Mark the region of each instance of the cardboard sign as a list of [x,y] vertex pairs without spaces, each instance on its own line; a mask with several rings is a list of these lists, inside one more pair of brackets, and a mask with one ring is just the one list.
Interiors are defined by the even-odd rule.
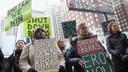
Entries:
[[31,12],[32,12],[31,4],[31,0],[23,0],[22,2],[8,11],[7,18],[5,24],[5,31],[6,31],[15,26],[17,26],[21,23],[31,18],[32,16]]
[[51,20],[50,17],[33,17],[33,18],[25,22],[24,23],[24,33],[25,37],[31,37],[32,36],[34,32],[37,27],[40,27],[44,29],[48,35],[49,36],[53,35],[52,34],[51,24]]
[[85,68],[86,71],[84,72],[112,72],[112,69],[110,64],[106,59],[106,53],[103,47],[100,42],[96,37],[93,37],[91,38],[79,41],[78,40],[77,50],[78,48],[78,53],[81,55],[84,62]]
[[75,37],[73,36],[77,36],[76,29],[76,21],[75,20],[73,21],[62,22],[63,31],[65,39],[66,38],[68,38],[70,36]]
[[36,50],[35,51],[36,55],[35,53],[35,69],[39,72],[57,72],[59,67],[59,60],[58,56],[59,56],[61,52],[59,48],[56,46],[57,40],[55,39],[41,39],[43,40],[38,40],[34,41],[34,45]]

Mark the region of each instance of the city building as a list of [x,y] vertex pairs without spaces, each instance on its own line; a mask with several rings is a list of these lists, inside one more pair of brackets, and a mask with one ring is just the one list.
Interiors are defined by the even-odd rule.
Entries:
[[[119,24],[119,27],[121,31],[128,31],[128,0],[118,0],[116,1],[114,0],[113,3],[114,8],[115,12],[116,19],[118,24]],[[115,2],[114,3],[114,1],[115,1]]]
[[56,38],[64,38],[64,37],[61,21],[62,23],[61,13],[62,11],[61,6],[53,6],[51,9],[52,18],[54,31],[55,37]]
[[[78,25],[81,21],[85,20],[87,23],[89,27],[89,30],[95,34],[100,33],[102,33],[102,29],[101,25],[102,27],[102,22],[106,21],[106,19],[103,13],[101,14],[102,13],[89,12],[85,12],[77,11],[67,10],[69,9],[65,7],[62,12],[63,12],[61,16],[62,16],[62,21],[67,21],[76,20],[76,21]],[[101,9],[99,10],[107,11],[109,9],[111,12],[113,9],[112,5],[111,0],[71,0],[69,1],[75,1],[76,3],[75,5],[74,2],[72,3],[74,4],[68,4],[73,6],[74,6],[74,7],[82,9],[86,9],[87,6],[88,8],[94,10],[94,8],[101,5]],[[107,15],[108,19],[108,20],[113,18],[115,16],[113,15]]]

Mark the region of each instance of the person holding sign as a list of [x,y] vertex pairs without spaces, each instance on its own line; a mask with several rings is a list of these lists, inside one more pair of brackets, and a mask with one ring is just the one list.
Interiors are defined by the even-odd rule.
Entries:
[[66,56],[67,57],[66,61],[67,60],[66,62],[70,64],[67,66],[67,68],[68,72],[72,72],[73,70],[72,71],[72,66],[74,66],[74,72],[84,72],[83,62],[80,55],[78,54],[77,47],[77,42],[78,40],[82,40],[90,37],[91,36],[93,35],[88,31],[88,29],[85,23],[86,22],[81,22],[83,23],[80,23],[77,29],[77,35],[78,35],[75,39],[70,42],[72,46],[71,50],[68,52]]
[[128,65],[128,41],[127,37],[123,32],[122,34],[120,30],[119,32],[119,27],[118,26],[115,22],[115,20],[111,20],[108,26],[108,31],[110,35],[107,39],[107,48],[110,53],[112,56],[112,60],[113,64],[114,72],[128,72],[128,67],[127,69]]
[[66,54],[69,50],[70,46],[67,47],[62,39],[59,39],[57,43],[57,44],[60,49],[62,53],[61,57],[60,55],[59,57],[60,63],[59,72],[66,72],[65,62],[66,56]]
[[[19,62],[21,70],[23,71],[21,72],[37,72],[34,67],[34,59],[35,49],[33,44],[30,44],[26,46],[23,50],[21,54]],[[34,35],[34,39],[37,39],[35,40],[50,38],[46,35],[48,34],[45,32],[46,31],[41,28],[37,28],[35,31]]]

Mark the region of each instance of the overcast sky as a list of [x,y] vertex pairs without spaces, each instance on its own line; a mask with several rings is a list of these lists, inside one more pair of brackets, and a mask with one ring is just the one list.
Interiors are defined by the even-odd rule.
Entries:
[[[32,0],[32,9],[37,10],[43,11],[47,6],[48,8],[48,4],[49,6],[54,5],[59,5],[60,4],[60,0]],[[5,17],[7,13],[8,10],[12,8],[24,0],[0,0],[0,18],[3,17]]]

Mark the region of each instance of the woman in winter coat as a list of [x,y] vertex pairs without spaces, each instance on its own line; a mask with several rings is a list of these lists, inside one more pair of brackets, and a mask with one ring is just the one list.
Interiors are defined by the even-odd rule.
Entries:
[[[34,68],[34,59],[35,49],[33,44],[30,44],[26,46],[23,50],[21,54],[19,62],[20,66],[20,68],[22,71],[23,72],[37,72]],[[34,35],[34,39],[39,40],[39,39],[43,39],[47,38],[47,33],[45,32],[46,31],[41,28],[37,28],[35,31]]]
[[112,55],[112,59],[114,72],[128,72],[128,67],[127,69],[128,65],[128,40],[126,35],[120,31],[119,32],[119,27],[118,26],[115,22],[114,20],[111,20],[108,26],[108,30],[110,35],[107,39],[107,48],[111,55]]
[[69,52],[68,50],[68,53],[66,55],[66,66],[67,64],[66,68],[67,72],[73,72],[73,68],[72,68],[74,65],[74,72],[85,72],[84,69],[83,61],[82,61],[81,57],[78,53],[77,46],[77,41],[90,38],[92,35],[89,31],[87,26],[85,22],[81,22],[78,27],[77,30],[77,34],[78,36],[70,41],[72,48],[71,48]]

